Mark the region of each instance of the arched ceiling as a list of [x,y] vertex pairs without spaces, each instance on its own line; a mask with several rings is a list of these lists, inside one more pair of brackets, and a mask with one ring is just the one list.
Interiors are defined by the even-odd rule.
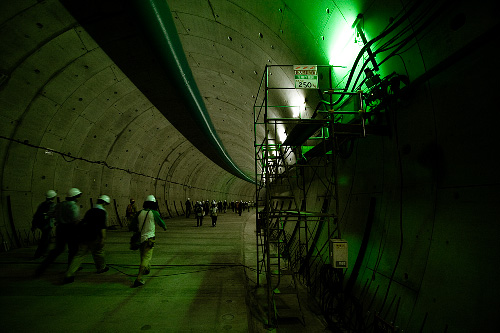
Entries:
[[[166,200],[168,196],[180,200],[197,193],[251,197],[255,186],[246,180],[254,175],[254,141],[253,106],[263,95],[258,96],[265,65],[319,64],[345,66],[334,70],[333,84],[342,87],[361,44],[352,27],[357,14],[364,13],[363,27],[369,40],[380,34],[389,24],[403,15],[414,3],[402,4],[399,0],[315,1],[289,0],[285,1],[171,0],[167,1],[186,59],[211,123],[224,149],[242,174],[235,173],[220,156],[205,134],[197,129],[184,97],[179,95],[170,72],[166,71],[143,31],[144,24],[136,20],[128,5],[134,1],[21,0],[0,2],[0,132],[2,192],[27,196],[54,188],[60,192],[77,185],[93,196],[106,192],[124,201],[129,197],[153,192]],[[386,72],[396,71],[416,77],[470,40],[466,35],[460,40],[445,27],[441,36],[423,39],[417,48],[411,42],[405,51],[405,62],[396,57],[384,64]],[[297,98],[307,101],[306,110],[314,110],[319,97],[317,91],[286,91],[274,97],[277,103],[284,101],[290,103]],[[291,85],[292,73],[282,68],[273,67],[271,81]],[[419,7],[417,13],[444,8],[429,1]],[[411,21],[415,29],[423,21]],[[450,25],[435,19],[432,24]],[[134,3],[162,3],[153,0]],[[441,37],[448,42],[438,44]]]
[[[192,128],[189,118],[170,121],[166,114],[184,114],[185,102],[168,87],[168,76],[157,75],[158,63],[154,55],[147,56],[150,48],[139,33],[141,27],[130,19],[122,1],[1,1],[0,6],[0,36],[2,43],[1,61],[0,114],[2,126],[2,189],[7,192],[42,193],[48,188],[54,188],[61,192],[72,186],[79,186],[87,192],[112,192],[115,197],[126,197],[152,191],[158,179],[171,181],[165,190],[176,184],[184,186],[182,190],[171,188],[179,196],[186,188],[246,194],[253,192],[253,184],[235,178],[209,148],[202,145],[205,138]],[[168,1],[184,52],[214,128],[228,154],[243,173],[254,178],[253,107],[265,66],[271,64],[324,63],[328,60],[318,42],[317,32],[305,25],[301,2],[264,1]],[[326,2],[307,9],[323,21],[329,20]],[[84,12],[71,12],[83,3],[89,9]],[[163,96],[159,106],[152,103],[155,94]]]

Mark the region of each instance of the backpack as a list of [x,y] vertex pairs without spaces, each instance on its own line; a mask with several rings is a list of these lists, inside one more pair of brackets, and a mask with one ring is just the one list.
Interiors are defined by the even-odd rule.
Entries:
[[76,230],[78,238],[82,241],[89,241],[97,239],[100,233],[101,229],[105,229],[106,223],[106,213],[104,210],[97,208],[91,208],[86,212],[84,217],[77,225]]
[[210,210],[210,215],[213,216],[217,216],[217,214],[218,208],[216,207],[212,207]]
[[50,226],[50,217],[48,213],[53,203],[48,201],[43,201],[38,207],[33,217],[32,226],[35,228],[43,229],[49,226]]

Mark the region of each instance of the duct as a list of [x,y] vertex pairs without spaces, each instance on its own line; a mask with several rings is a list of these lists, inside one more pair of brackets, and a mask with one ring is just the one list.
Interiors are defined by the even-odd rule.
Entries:
[[125,1],[115,0],[104,1],[96,0],[60,0],[63,4],[108,55],[137,87],[184,137],[212,161],[230,173],[246,181],[255,182],[252,178],[242,172],[227,153],[214,128],[187,61],[167,2],[163,0],[129,0]]

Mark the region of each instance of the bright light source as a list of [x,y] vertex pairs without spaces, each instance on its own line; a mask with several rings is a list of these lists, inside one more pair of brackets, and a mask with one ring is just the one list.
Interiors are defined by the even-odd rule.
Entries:
[[327,39],[332,41],[328,50],[329,60],[329,64],[333,66],[343,66],[341,67],[333,67],[334,73],[339,83],[349,72],[359,52],[363,46],[363,43],[357,43],[356,38],[357,32],[352,23],[356,20],[356,17],[348,18],[346,16],[346,21],[341,21],[333,22],[331,27],[328,29],[334,33]]
[[279,141],[282,143],[286,140],[287,136],[284,125],[280,124],[278,126],[277,124],[277,129]]

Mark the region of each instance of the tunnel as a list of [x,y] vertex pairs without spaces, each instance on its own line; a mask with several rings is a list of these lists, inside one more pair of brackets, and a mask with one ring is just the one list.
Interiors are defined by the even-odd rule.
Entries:
[[[498,41],[498,6],[495,2],[376,0],[337,1],[265,0],[1,0],[0,5],[0,171],[1,183],[0,248],[2,326],[9,332],[81,331],[244,332],[454,332],[497,331],[500,293],[497,285],[500,225],[499,162],[494,134],[500,119],[494,98],[500,71],[493,58]],[[40,260],[32,260],[41,232],[32,228],[33,216],[49,190],[56,191],[55,203],[63,202],[73,187],[83,192],[78,202],[81,217],[104,195],[109,195],[106,254],[111,271],[96,275],[89,255],[72,285],[59,285],[66,258],[61,256],[52,270],[39,279],[31,277]],[[277,289],[261,290],[262,257],[271,246],[258,241],[271,235],[260,228],[271,212],[279,212],[286,245],[278,248],[288,265],[293,260],[297,293],[298,320],[271,320]],[[168,231],[156,228],[158,248],[153,256],[152,282],[140,288],[129,288],[138,267],[138,254],[128,249],[129,231],[125,211],[132,197],[140,208],[148,195],[153,195]],[[186,217],[186,199],[195,201],[247,202],[244,214],[219,212],[218,228],[210,228],[207,216],[203,228],[194,229],[195,219]],[[345,268],[334,266],[332,247],[338,240],[346,243]],[[291,184],[287,189],[274,187],[286,179]],[[261,116],[275,123],[260,123]]]

